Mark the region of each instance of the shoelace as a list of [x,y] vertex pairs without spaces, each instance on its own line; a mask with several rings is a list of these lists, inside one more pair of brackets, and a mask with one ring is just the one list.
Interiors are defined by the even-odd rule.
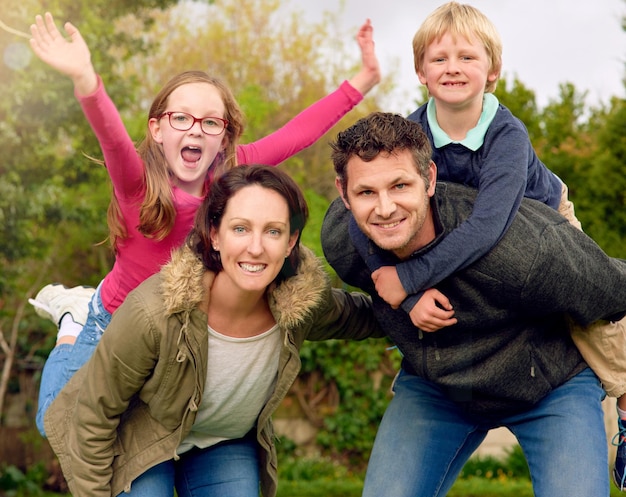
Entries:
[[[626,442],[626,426],[623,425],[621,419],[618,419],[618,426],[619,430],[617,434],[611,439],[611,444],[618,447]],[[620,481],[618,483],[616,476],[620,477],[620,473],[614,468],[613,472],[614,478],[619,487],[620,491],[622,491],[626,489],[625,483],[626,479],[626,468],[623,467]]]
[[623,425],[621,419],[618,419],[618,428],[619,430],[617,434],[613,436],[611,443],[615,446],[620,446],[621,444],[626,442],[626,426]]

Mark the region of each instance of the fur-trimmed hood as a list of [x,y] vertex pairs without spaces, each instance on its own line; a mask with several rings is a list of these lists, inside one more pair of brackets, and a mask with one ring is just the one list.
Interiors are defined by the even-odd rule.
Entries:
[[[268,291],[270,307],[279,326],[291,329],[307,318],[310,312],[322,302],[328,289],[328,277],[316,255],[309,249],[300,245],[300,264],[296,275],[285,280],[277,286],[272,285]],[[162,279],[161,289],[163,296],[163,304],[167,315],[190,312],[198,306],[205,298],[205,288],[209,288],[215,275],[205,269],[200,259],[186,245],[172,252],[171,260],[161,269]]]
[[[149,468],[165,460],[177,457],[177,448],[192,427],[204,394],[209,358],[209,345],[206,314],[202,311],[215,274],[207,271],[189,248],[183,247],[173,252],[170,262],[130,294],[115,315],[88,367],[78,370],[47,411],[45,428],[52,446],[58,456],[73,495],[117,496]],[[301,367],[299,350],[305,340],[348,339],[358,340],[383,335],[374,316],[369,296],[332,289],[318,257],[302,246],[299,273],[267,291],[270,308],[283,337],[274,389],[258,416],[256,427],[256,439],[259,445],[260,488],[265,497],[276,496],[277,462],[271,418],[297,377]],[[102,465],[92,457],[81,457],[82,447],[98,452],[100,460],[110,458],[112,466]],[[110,412],[125,412],[122,422],[111,416]],[[126,392],[136,393],[130,407],[126,401]],[[102,391],[111,392],[103,410]],[[122,375],[111,371],[126,371]]]

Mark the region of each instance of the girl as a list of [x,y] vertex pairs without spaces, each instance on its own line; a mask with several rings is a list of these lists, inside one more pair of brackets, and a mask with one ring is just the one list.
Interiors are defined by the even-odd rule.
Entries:
[[180,246],[192,225],[193,219],[212,178],[238,164],[264,163],[274,166],[313,143],[364,97],[381,79],[369,19],[361,28],[357,37],[362,53],[363,66],[360,72],[334,92],[307,109],[278,131],[251,145],[236,145],[243,130],[242,114],[231,92],[221,81],[196,71],[182,73],[170,80],[156,97],[150,109],[146,139],[136,149],[91,62],[89,50],[77,28],[70,23],[64,24],[70,40],[66,40],[58,30],[50,13],[45,13],[45,19],[38,15],[32,28],[31,48],[41,60],[72,79],[77,97],[103,151],[104,161],[113,183],[113,195],[108,215],[111,237],[116,255],[114,267],[100,284],[91,298],[87,318],[72,320],[68,311],[77,311],[76,297],[85,296],[85,289],[69,293],[60,285],[49,285],[41,290],[33,302],[38,312],[60,324],[57,346],[53,349],[42,374],[37,417],[38,429],[45,435],[42,422],[45,410],[68,380],[89,358],[114,312],[132,290],[169,260],[172,249]]

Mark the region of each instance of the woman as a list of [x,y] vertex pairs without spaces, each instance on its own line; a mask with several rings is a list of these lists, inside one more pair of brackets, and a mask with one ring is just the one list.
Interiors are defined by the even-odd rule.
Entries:
[[277,488],[276,457],[271,417],[301,369],[298,351],[304,340],[339,338],[359,339],[382,335],[372,314],[369,297],[332,288],[316,256],[298,243],[309,212],[299,187],[281,170],[264,166],[236,167],[212,183],[185,245],[173,253],[170,263],[139,286],[118,309],[90,361],[70,381],[45,414],[45,428],[74,496],[111,496],[125,491],[134,496],[172,496],[174,487],[179,497],[201,494],[232,497],[258,497],[260,486],[263,496],[274,497]]

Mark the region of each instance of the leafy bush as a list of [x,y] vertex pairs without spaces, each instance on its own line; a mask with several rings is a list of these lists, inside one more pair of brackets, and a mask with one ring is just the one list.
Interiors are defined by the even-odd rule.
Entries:
[[493,456],[473,457],[466,463],[460,475],[461,478],[477,477],[489,479],[503,479],[507,478],[522,479],[530,479],[529,469],[524,455],[519,445],[516,445],[511,448],[506,450],[506,458],[498,458]]
[[3,465],[0,469],[0,495],[8,497],[39,497],[44,495],[42,489],[44,483],[47,476],[47,472],[43,463],[38,463],[28,469],[24,474],[20,469],[13,465]]
[[344,465],[338,463],[328,458],[312,458],[290,457],[284,460],[281,459],[279,463],[279,481],[308,481],[342,479],[349,476],[349,469]]
[[320,388],[330,385],[338,392],[338,404],[323,406],[319,413],[321,428],[317,436],[317,443],[324,454],[356,470],[363,470],[368,459],[380,421],[391,397],[390,390],[391,383],[399,366],[399,353],[388,349],[389,342],[382,339],[359,342],[336,340],[308,344],[301,349],[302,367],[302,374],[310,373],[318,375]]

